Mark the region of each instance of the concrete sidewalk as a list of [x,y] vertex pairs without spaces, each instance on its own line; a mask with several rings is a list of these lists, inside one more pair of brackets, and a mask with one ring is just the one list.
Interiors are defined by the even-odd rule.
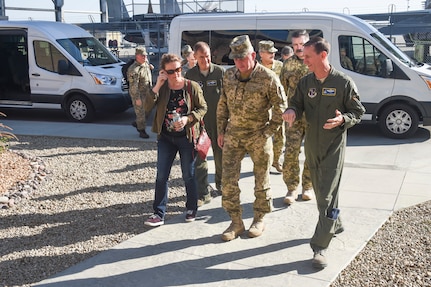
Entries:
[[[261,237],[251,239],[244,235],[230,242],[221,242],[220,235],[231,221],[221,207],[221,197],[214,198],[211,203],[199,209],[197,221],[186,224],[183,215],[174,218],[163,225],[149,230],[35,285],[40,286],[200,286],[316,286],[328,286],[359,252],[394,210],[417,204],[431,199],[430,187],[431,165],[431,143],[428,130],[422,129],[415,138],[407,140],[390,140],[368,132],[362,127],[350,134],[340,194],[340,207],[345,231],[334,238],[327,252],[328,267],[319,272],[311,267],[312,252],[309,246],[309,240],[313,234],[317,219],[317,210],[314,200],[306,202],[299,201],[291,206],[284,205],[283,200],[286,190],[280,174],[270,174],[275,210],[265,217],[266,229]],[[31,129],[18,121],[4,121],[5,125],[12,126],[16,135],[53,135],[66,137],[140,140],[134,130],[123,126],[92,124],[62,124],[35,122]],[[253,217],[252,209],[254,180],[251,159],[245,158],[242,163],[240,186],[242,190],[243,219],[248,229]],[[213,179],[213,162],[210,154],[210,172]],[[153,133],[149,140],[156,140]]]

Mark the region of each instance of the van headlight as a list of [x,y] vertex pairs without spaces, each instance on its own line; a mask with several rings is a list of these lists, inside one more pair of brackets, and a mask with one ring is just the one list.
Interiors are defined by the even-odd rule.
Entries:
[[431,77],[427,76],[421,75],[421,77],[425,82],[430,90],[431,90]]
[[116,83],[116,77],[107,75],[92,73],[90,73],[90,74],[97,85],[115,85]]

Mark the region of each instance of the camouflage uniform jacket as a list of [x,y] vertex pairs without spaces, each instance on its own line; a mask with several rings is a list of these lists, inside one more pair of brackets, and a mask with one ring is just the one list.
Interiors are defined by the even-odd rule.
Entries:
[[127,70],[127,77],[129,84],[129,93],[132,99],[137,99],[140,97],[142,98],[149,94],[152,87],[152,79],[151,70],[148,62],[141,64],[135,61]]
[[[249,80],[245,81],[238,80],[239,71],[236,67],[232,67],[225,72],[223,80],[223,90],[217,108],[217,129],[219,136],[228,132],[233,136],[242,137],[259,132],[263,133],[268,137],[273,135],[280,127],[283,121],[282,114],[287,106],[284,90],[278,78],[275,73],[256,62],[255,67],[250,76]],[[272,108],[272,118],[270,114]]]
[[295,55],[285,61],[281,70],[280,76],[280,80],[285,90],[288,102],[293,97],[296,87],[298,83],[301,78],[309,73],[308,68],[303,62],[304,61],[300,59]]
[[275,72],[278,77],[280,77],[281,71],[283,66],[283,62],[282,62],[278,60],[274,60],[272,65],[271,70]]
[[274,71],[278,77],[280,77],[282,68],[283,66],[283,62],[276,60],[274,60],[273,64],[272,71]]

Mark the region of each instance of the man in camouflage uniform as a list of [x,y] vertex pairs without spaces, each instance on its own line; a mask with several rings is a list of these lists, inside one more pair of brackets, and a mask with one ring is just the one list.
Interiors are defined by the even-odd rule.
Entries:
[[[284,200],[285,204],[291,204],[295,202],[297,198],[300,172],[299,157],[302,142],[305,137],[306,123],[305,119],[301,119],[294,122],[292,126],[286,129],[286,146],[283,167],[283,179],[287,187],[288,191]],[[304,45],[309,39],[309,34],[305,31],[295,31],[292,35],[292,44],[294,51],[294,55],[285,61],[282,68],[280,78],[282,84],[284,88],[289,102],[293,96],[297,85],[300,79],[304,76],[309,73],[308,68],[303,62],[304,57],[303,50]],[[310,173],[307,163],[305,161],[302,176],[302,200],[309,200],[313,198],[313,190]]]
[[232,220],[231,225],[222,233],[222,240],[227,241],[234,239],[245,231],[242,215],[239,184],[241,165],[241,161],[248,152],[254,164],[255,187],[254,191],[255,199],[253,207],[254,213],[254,218],[248,232],[248,237],[256,237],[261,235],[264,229],[263,217],[267,213],[271,212],[272,204],[269,175],[273,155],[271,137],[280,127],[283,122],[281,116],[286,108],[286,99],[284,91],[278,77],[271,71],[256,62],[256,53],[253,48],[248,35],[241,35],[233,39],[230,45],[231,50],[229,57],[234,60],[235,66],[226,71],[223,78],[223,90],[217,108],[217,120],[218,144],[223,150],[222,160],[223,164],[222,183],[222,205]]
[[[274,46],[274,41],[259,41],[259,55],[261,59],[260,63],[265,67],[270,69],[275,72],[279,78],[283,64],[281,61],[275,60],[275,54],[278,50]],[[285,124],[282,124],[279,130],[276,131],[273,137],[273,162],[272,166],[280,173],[282,172],[282,168],[279,162],[282,151],[285,144]]]
[[135,51],[135,62],[128,68],[127,73],[127,77],[129,84],[129,91],[136,116],[136,127],[138,131],[141,138],[149,138],[149,135],[145,132],[146,124],[146,119],[144,105],[144,98],[149,92],[152,87],[152,78],[150,65],[147,59],[147,54],[145,46],[138,46]]

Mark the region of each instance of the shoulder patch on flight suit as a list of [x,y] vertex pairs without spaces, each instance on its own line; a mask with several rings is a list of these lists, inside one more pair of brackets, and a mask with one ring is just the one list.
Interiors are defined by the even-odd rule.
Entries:
[[309,97],[312,98],[313,98],[317,96],[316,88],[310,88],[308,94]]
[[322,91],[322,96],[336,96],[336,88],[323,88]]

